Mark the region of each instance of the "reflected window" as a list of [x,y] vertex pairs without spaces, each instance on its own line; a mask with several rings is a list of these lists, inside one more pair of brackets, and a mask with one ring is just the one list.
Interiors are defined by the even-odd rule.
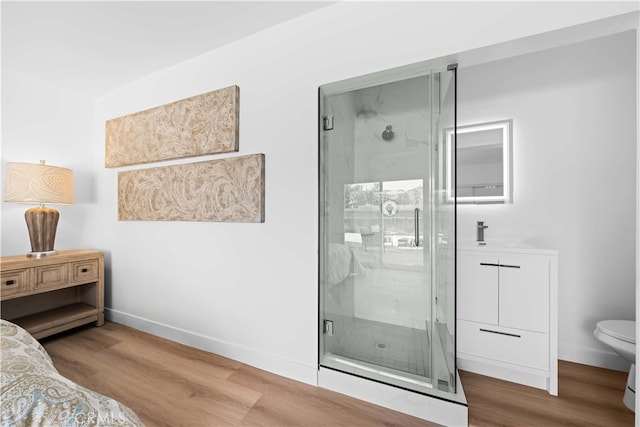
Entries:
[[357,256],[362,252],[368,252],[368,259],[359,259],[365,265],[374,262],[386,265],[423,266],[423,254],[423,187],[424,183],[422,179],[402,180],[348,184],[344,186],[345,202],[344,229],[345,243],[353,249],[360,249]]

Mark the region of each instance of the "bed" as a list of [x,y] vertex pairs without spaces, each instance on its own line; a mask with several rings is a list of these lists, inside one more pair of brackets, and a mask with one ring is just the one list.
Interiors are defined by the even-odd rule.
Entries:
[[367,270],[356,256],[352,249],[342,244],[330,243],[328,249],[328,253],[326,265],[326,272],[325,281],[327,285],[334,286],[341,283],[351,275],[367,275]]
[[133,411],[115,400],[99,394],[83,387],[60,375],[43,347],[30,334],[20,327],[8,321],[0,319],[0,364],[1,368],[0,423],[1,427],[42,426],[67,426],[71,427],[100,426],[144,426]]

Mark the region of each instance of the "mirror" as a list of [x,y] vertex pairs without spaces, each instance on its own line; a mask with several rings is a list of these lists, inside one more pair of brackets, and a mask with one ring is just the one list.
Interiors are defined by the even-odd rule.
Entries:
[[[446,139],[448,158],[450,162],[455,159],[457,168],[456,179],[456,202],[461,203],[510,203],[512,199],[511,142],[512,128],[512,120],[501,121],[457,127],[457,149],[454,157],[452,152],[454,144],[454,138],[453,129],[446,130]],[[450,172],[447,181],[448,198],[452,200],[452,185],[454,178]],[[454,171],[450,166],[449,171]]]

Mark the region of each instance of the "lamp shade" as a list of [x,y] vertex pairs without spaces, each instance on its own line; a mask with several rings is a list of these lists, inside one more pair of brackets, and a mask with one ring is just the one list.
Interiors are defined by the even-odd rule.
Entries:
[[74,203],[73,178],[73,171],[69,169],[47,165],[41,160],[40,164],[22,163],[7,163],[4,201],[9,202],[44,205],[43,204],[69,205]]

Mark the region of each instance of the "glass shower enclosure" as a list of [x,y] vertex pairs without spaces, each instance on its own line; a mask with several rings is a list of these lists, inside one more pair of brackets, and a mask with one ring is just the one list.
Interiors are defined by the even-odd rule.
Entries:
[[319,306],[319,366],[419,393],[456,401],[458,384],[455,355],[455,199],[447,194],[446,177],[455,167],[454,151],[446,148],[445,134],[456,127],[455,65],[438,70],[420,70],[409,73],[383,73],[321,86],[319,90]]

